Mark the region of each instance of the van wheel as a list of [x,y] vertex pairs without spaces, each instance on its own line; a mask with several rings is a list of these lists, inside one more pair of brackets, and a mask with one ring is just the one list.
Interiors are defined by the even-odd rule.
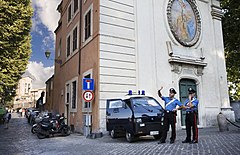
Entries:
[[116,138],[117,137],[116,132],[113,128],[110,132],[110,135],[112,138]]
[[135,136],[127,131],[126,132],[126,140],[130,143],[136,141],[136,137],[133,137]]

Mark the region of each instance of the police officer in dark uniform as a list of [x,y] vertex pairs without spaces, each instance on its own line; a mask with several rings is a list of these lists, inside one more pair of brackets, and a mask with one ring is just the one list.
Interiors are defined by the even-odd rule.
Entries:
[[[186,139],[181,143],[198,143],[198,136],[197,119],[197,114],[198,104],[199,102],[195,96],[196,95],[196,91],[192,88],[189,88],[188,90],[189,94],[189,98],[185,101],[184,106],[185,111],[186,109],[186,117],[185,121],[186,125],[186,132],[187,136]],[[192,142],[191,139],[191,130],[192,128],[193,135]]]
[[[165,143],[165,141],[167,137],[167,133],[169,130],[169,125],[171,125],[172,133],[170,140],[171,145],[173,142],[174,144],[174,142],[176,138],[176,125],[175,127],[176,121],[176,112],[177,110],[182,108],[183,106],[181,102],[178,99],[174,98],[176,92],[172,87],[169,91],[169,97],[166,97],[162,96],[161,92],[162,88],[164,87],[161,87],[161,89],[157,91],[159,96],[165,103],[165,108],[164,125],[164,130],[161,138],[158,144],[163,143]],[[176,108],[177,104],[179,107],[180,108]]]

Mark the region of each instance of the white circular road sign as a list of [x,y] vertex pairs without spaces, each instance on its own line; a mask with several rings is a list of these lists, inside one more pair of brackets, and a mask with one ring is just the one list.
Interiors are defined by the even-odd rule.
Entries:
[[93,100],[94,96],[93,92],[91,91],[85,91],[83,94],[83,99],[87,102],[89,102]]

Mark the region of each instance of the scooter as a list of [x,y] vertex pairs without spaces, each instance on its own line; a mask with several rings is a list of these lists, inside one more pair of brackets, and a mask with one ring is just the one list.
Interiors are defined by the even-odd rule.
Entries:
[[[39,116],[34,116],[34,122],[35,122],[32,126],[31,131],[33,134],[37,133],[40,128],[40,123],[43,119],[43,117]],[[44,119],[49,119],[49,117],[47,116],[45,116]]]
[[69,126],[65,124],[64,119],[64,117],[60,117],[60,118],[49,120],[51,119],[43,119],[39,124],[39,129],[37,129],[37,137],[40,139],[47,138],[45,137],[50,137],[50,135],[54,136],[54,134],[61,134],[62,136],[66,136],[70,135],[70,128]]

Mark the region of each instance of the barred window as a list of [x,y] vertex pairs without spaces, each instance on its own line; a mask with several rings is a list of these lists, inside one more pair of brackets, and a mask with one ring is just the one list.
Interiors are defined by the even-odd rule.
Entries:
[[74,0],[74,15],[78,9],[79,3],[78,5],[78,0]]
[[79,27],[76,27],[73,31],[73,50],[74,52],[77,48],[78,41],[77,36],[77,28]]
[[76,109],[76,96],[77,92],[76,85],[76,81],[72,82],[72,109]]
[[89,10],[87,14],[85,16],[85,29],[84,27],[85,31],[85,40],[87,40],[91,35],[91,10]]
[[67,39],[67,58],[69,56],[71,51],[69,50],[71,50],[70,46],[71,36],[69,35]]

